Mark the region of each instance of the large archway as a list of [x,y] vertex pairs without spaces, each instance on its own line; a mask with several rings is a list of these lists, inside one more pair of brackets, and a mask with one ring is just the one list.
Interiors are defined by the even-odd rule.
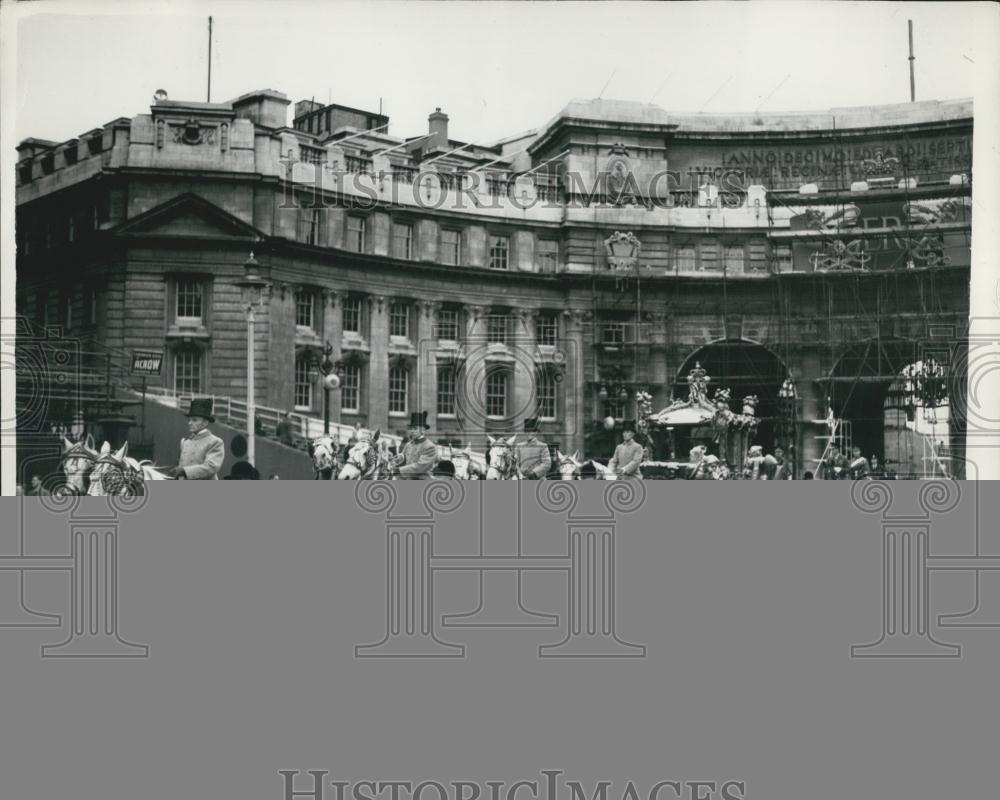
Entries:
[[834,416],[849,423],[850,444],[859,446],[866,457],[877,457],[888,473],[907,478],[946,473],[953,436],[949,397],[950,377],[946,368],[924,353],[917,342],[898,338],[880,338],[857,343],[846,350],[829,376],[829,396]]
[[790,429],[795,423],[788,418],[788,408],[782,408],[779,398],[782,387],[791,376],[784,362],[773,352],[762,344],[743,339],[718,340],[702,347],[688,356],[675,376],[675,397],[686,397],[687,376],[698,363],[710,376],[709,397],[713,396],[716,389],[725,388],[732,392],[732,409],[738,413],[742,410],[743,397],[757,395],[759,403],[755,412],[760,421],[754,442],[763,446],[766,452],[773,452],[774,445],[779,444],[786,448],[793,443],[794,431]]

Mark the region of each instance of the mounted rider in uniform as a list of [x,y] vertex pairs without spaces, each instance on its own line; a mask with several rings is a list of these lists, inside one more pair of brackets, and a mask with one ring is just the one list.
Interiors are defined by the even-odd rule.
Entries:
[[526,441],[519,445],[517,450],[518,466],[525,480],[540,480],[545,478],[552,465],[550,452],[547,444],[539,439],[537,435],[539,423],[537,418],[529,418],[524,421],[524,430],[528,437]]

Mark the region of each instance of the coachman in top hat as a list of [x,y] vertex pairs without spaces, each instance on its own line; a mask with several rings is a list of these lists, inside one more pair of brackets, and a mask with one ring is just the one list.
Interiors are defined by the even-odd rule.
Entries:
[[526,442],[520,444],[517,451],[519,468],[525,479],[532,480],[540,480],[545,478],[551,467],[551,454],[547,444],[538,438],[539,423],[537,418],[527,418],[524,423],[524,430],[528,437]]
[[430,480],[437,460],[437,449],[434,443],[427,438],[426,431],[429,427],[427,423],[427,411],[411,413],[410,420],[407,431],[409,439],[404,446],[402,454],[398,458],[400,464],[398,468],[399,476],[404,479]]
[[619,477],[642,479],[642,474],[640,468],[644,455],[643,448],[634,438],[636,430],[635,424],[627,420],[623,425],[623,441],[616,448],[613,456],[608,465],[609,469]]
[[222,439],[212,434],[207,425],[215,421],[213,413],[213,402],[211,398],[194,398],[191,403],[187,416],[189,434],[181,440],[178,466],[171,468],[166,474],[176,479],[203,480],[217,480],[225,457],[225,447]]

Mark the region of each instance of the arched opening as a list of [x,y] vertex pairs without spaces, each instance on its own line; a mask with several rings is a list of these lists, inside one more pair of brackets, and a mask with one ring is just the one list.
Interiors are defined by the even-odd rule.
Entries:
[[949,374],[947,368],[933,358],[921,353],[917,343],[909,340],[891,338],[871,340],[854,345],[845,352],[830,375],[830,400],[834,416],[848,423],[850,444],[861,448],[862,455],[876,459],[887,475],[903,479],[947,474],[954,435],[949,396]]
[[788,410],[779,400],[783,388],[791,377],[783,361],[764,345],[743,339],[731,339],[719,341],[703,346],[688,356],[675,376],[674,399],[686,397],[687,377],[698,363],[709,375],[708,396],[713,397],[716,389],[729,389],[732,394],[731,409],[738,414],[741,410],[744,398],[753,394],[759,399],[755,414],[760,420],[754,442],[763,446],[766,452],[772,452],[776,443],[786,448],[794,444],[792,426],[788,418]]

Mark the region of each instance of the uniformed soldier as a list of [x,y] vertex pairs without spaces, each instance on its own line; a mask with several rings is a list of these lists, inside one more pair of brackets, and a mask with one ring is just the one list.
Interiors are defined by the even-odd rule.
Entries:
[[517,452],[519,468],[525,480],[540,480],[545,478],[551,467],[551,455],[547,444],[541,441],[537,435],[539,424],[537,418],[529,418],[524,421],[524,430],[527,435],[527,440],[519,445]]
[[400,465],[398,469],[400,477],[404,479],[430,480],[437,460],[437,449],[434,443],[427,438],[426,431],[429,427],[426,423],[428,412],[411,412],[410,420],[407,431],[408,439],[404,446],[402,454],[396,458]]
[[870,462],[862,455],[862,450],[860,446],[854,445],[852,449],[852,458],[849,465],[849,478],[856,480],[869,477],[871,470]]
[[207,426],[215,420],[213,413],[213,402],[211,398],[194,398],[191,402],[187,417],[187,422],[189,434],[181,440],[178,465],[167,471],[168,475],[176,479],[201,480],[218,480],[218,474],[221,470],[225,455],[225,446],[223,440],[211,433]]
[[841,480],[846,479],[847,475],[848,462],[846,457],[840,451],[839,446],[835,444],[831,444],[827,458],[821,463],[822,475],[824,480]]
[[634,423],[626,421],[623,425],[623,442],[616,447],[614,455],[608,464],[608,468],[619,477],[630,478],[642,478],[640,467],[643,457],[643,447],[634,439],[635,433]]

